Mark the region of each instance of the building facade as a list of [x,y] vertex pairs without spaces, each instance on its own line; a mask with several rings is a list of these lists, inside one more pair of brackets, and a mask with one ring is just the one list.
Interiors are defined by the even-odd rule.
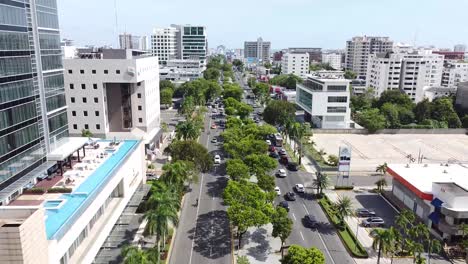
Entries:
[[178,57],[177,36],[178,29],[171,27],[166,28],[158,28],[153,30],[153,34],[151,36],[151,48],[152,56],[157,56],[159,60],[159,63],[161,66],[166,64],[169,59],[174,59]]
[[433,51],[434,54],[438,54],[443,55],[445,60],[452,60],[463,61],[465,56],[465,52],[446,51],[442,51],[438,50],[440,51]]
[[410,53],[393,53],[389,52],[385,53],[373,54],[370,56],[367,77],[366,79],[367,87],[373,88],[376,96],[380,96],[385,90],[400,90],[405,92],[416,103],[424,99],[424,93],[425,87],[435,87],[440,85],[442,79],[443,63],[443,55],[433,54],[423,51],[415,51]]
[[310,63],[315,62],[321,62],[322,58],[322,49],[320,48],[299,47],[294,47],[292,48],[288,48],[289,53],[290,52],[301,53],[308,53],[309,55],[309,61]]
[[336,70],[341,70],[342,68],[341,60],[342,56],[341,54],[335,53],[326,53],[322,54],[322,63],[327,64],[331,65],[329,66]]
[[145,36],[136,36],[131,34],[125,33],[119,35],[119,41],[120,49],[130,49],[143,50],[147,50],[148,48],[147,41],[147,37]]
[[282,74],[293,74],[302,77],[309,73],[309,57],[308,53],[292,53],[288,52],[282,56],[281,70]]
[[349,106],[350,102],[350,96],[349,87],[350,81],[343,78],[343,72],[334,72],[322,71],[306,77],[303,83],[296,85],[296,104],[304,110],[305,115],[304,119],[312,124],[312,127],[328,129],[339,128],[350,128],[351,119],[350,118],[351,111]]
[[466,52],[467,50],[466,45],[462,44],[458,44],[454,46],[454,52]]
[[0,6],[0,130],[1,134],[0,139],[0,205],[8,203],[22,192],[24,186],[30,184],[35,180],[34,169],[46,169],[46,154],[53,149],[61,139],[68,136],[68,126],[67,122],[62,57],[56,0],[49,1],[11,1],[3,2]]
[[188,81],[192,81],[202,77],[204,68],[203,67],[199,60],[188,60],[172,59],[168,61],[167,60],[167,64],[159,69],[160,80],[168,80],[173,82],[177,84],[181,84]]
[[441,85],[445,87],[455,87],[461,82],[467,82],[468,80],[468,62],[450,61],[445,61],[444,66],[442,78]]
[[160,125],[159,65],[157,57],[147,56],[138,56],[142,54],[133,50],[105,49],[99,50],[81,49],[77,58],[65,60],[65,87],[68,103],[69,130],[72,135],[81,135],[83,130],[87,130],[97,137],[109,138],[117,134],[134,134],[140,132],[145,135],[151,141],[159,131]]
[[357,74],[357,78],[362,79],[366,79],[368,62],[370,55],[384,52],[391,51],[393,46],[393,42],[387,37],[356,36],[346,42],[345,69],[353,71]]
[[263,41],[263,39],[258,37],[257,41],[245,41],[244,44],[244,57],[247,61],[248,63],[255,62],[263,63],[266,62],[270,62],[270,58],[271,44],[269,41]]

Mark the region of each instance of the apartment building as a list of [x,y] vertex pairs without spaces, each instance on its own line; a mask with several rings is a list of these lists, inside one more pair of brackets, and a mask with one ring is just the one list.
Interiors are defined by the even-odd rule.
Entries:
[[342,71],[319,71],[307,76],[302,84],[296,84],[296,104],[303,109],[305,114],[304,119],[311,123],[312,127],[328,129],[337,128],[350,128],[351,124],[350,113],[350,95],[349,88],[350,80],[344,79]]
[[157,56],[159,60],[159,65],[165,65],[169,59],[174,59],[178,57],[178,52],[177,39],[178,29],[171,27],[166,28],[158,28],[153,30],[153,34],[151,36],[151,46],[152,56]]
[[261,37],[254,41],[245,41],[244,44],[244,57],[247,61],[248,62],[253,62],[257,63],[258,62],[262,63],[266,62],[270,62],[271,43],[268,41],[264,41]]
[[338,53],[326,53],[322,54],[322,60],[321,58],[322,63],[327,64],[331,65],[329,66],[336,70],[340,70],[342,69],[342,65],[341,61],[342,55]]
[[407,53],[395,53],[389,52],[370,55],[369,64],[366,81],[367,87],[374,88],[376,97],[386,90],[400,90],[405,92],[416,103],[424,99],[424,87],[435,87],[440,85],[442,79],[443,65],[444,60],[443,55],[433,54],[429,51],[414,51]]
[[295,47],[291,48],[288,48],[288,52],[299,53],[308,53],[309,55],[309,61],[310,63],[315,62],[321,62],[322,56],[322,50],[321,48],[305,47]]
[[441,85],[445,87],[455,87],[461,82],[467,82],[468,80],[468,62],[460,61],[448,61],[446,60],[444,64],[444,68],[443,69]]
[[366,79],[367,71],[367,67],[370,55],[384,52],[391,51],[393,46],[393,42],[387,37],[358,36],[356,36],[346,42],[345,69],[353,71],[357,74],[357,78],[362,79]]
[[309,54],[307,53],[296,53],[288,52],[282,56],[282,60],[281,67],[282,74],[293,74],[302,77],[309,73]]
[[76,58],[64,60],[65,70],[65,88],[68,104],[69,130],[71,135],[81,135],[83,130],[89,130],[95,137],[108,138],[145,138],[147,144],[154,146],[158,144],[160,135],[160,106],[159,83],[159,66],[157,57],[145,56],[141,51],[117,49],[80,49]]

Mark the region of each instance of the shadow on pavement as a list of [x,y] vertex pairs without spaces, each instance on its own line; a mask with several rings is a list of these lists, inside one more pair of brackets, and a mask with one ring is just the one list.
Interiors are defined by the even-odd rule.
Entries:
[[247,256],[248,255],[254,258],[259,261],[266,261],[268,256],[271,252],[272,248],[270,246],[268,241],[266,237],[267,235],[267,230],[263,228],[259,228],[252,233],[248,232],[244,235],[243,242],[244,246],[249,243],[253,243],[257,244],[257,246],[248,248],[247,252]]
[[391,207],[381,196],[374,194],[359,194],[354,197],[363,207],[367,209],[374,210],[378,216],[383,218],[386,226],[390,226],[394,225],[394,221],[397,213]]
[[229,227],[229,221],[227,216],[227,212],[220,210],[216,210],[205,214],[199,215],[197,219],[196,230],[196,235],[195,232],[195,227],[188,231],[188,238],[194,240],[194,250],[203,256],[210,259],[218,259],[231,253],[231,241]]
[[228,180],[227,178],[223,177],[217,177],[215,181],[207,182],[206,186],[207,188],[207,194],[211,196],[212,197],[221,198],[223,193],[223,191],[227,184]]

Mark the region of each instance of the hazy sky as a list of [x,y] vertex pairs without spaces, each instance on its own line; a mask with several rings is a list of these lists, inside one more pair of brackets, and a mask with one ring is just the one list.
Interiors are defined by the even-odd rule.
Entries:
[[[451,48],[458,43],[468,44],[468,0],[231,0],[115,0],[117,4],[118,32],[124,31],[137,35],[149,35],[154,27],[165,27],[171,24],[197,24],[206,26],[210,49],[222,44],[230,48],[242,48],[244,40],[254,40],[259,36],[272,42],[273,49],[301,46],[329,48],[344,48],[346,40],[356,35],[377,35],[388,36],[396,42],[414,43],[415,39],[417,45],[432,45]],[[58,0],[62,37],[73,39],[79,45],[92,44],[97,45],[116,44],[114,0]]]

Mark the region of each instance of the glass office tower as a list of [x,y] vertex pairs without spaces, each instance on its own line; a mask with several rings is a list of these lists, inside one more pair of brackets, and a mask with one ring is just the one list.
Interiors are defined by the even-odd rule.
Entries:
[[60,44],[60,38],[56,0],[1,0],[0,5],[0,205],[19,194],[23,184],[27,184],[35,175],[30,173],[45,168],[47,152],[53,150],[56,143],[59,139],[68,135],[66,107],[64,88],[63,68]]

